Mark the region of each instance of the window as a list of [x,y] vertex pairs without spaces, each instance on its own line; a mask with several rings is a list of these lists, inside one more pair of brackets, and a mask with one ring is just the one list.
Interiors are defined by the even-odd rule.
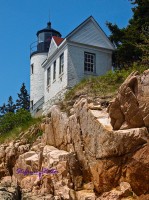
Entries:
[[53,80],[57,79],[56,78],[56,61],[54,61],[53,68]]
[[44,40],[44,32],[43,32],[39,34],[38,37],[38,41],[39,43],[44,42],[45,38]]
[[62,74],[64,69],[64,54],[61,54],[60,59],[59,73],[60,74]]
[[51,76],[51,68],[50,66],[47,70],[47,86],[51,85],[50,84]]
[[31,64],[31,74],[35,73],[34,72],[34,64]]
[[85,52],[84,55],[84,71],[89,72],[94,72],[95,74],[95,54]]

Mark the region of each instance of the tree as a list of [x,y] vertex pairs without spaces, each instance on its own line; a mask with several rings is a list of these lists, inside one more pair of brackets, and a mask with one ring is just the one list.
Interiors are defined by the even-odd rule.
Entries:
[[1,115],[0,116],[2,116],[6,114],[7,113],[7,109],[5,103],[0,107],[0,111]]
[[149,17],[148,13],[149,7],[149,1],[147,0],[129,0],[133,6],[132,10],[133,12],[133,17],[129,21],[128,27],[120,29],[116,24],[113,25],[112,23],[108,22],[107,21],[107,25],[111,33],[110,38],[111,42],[112,41],[116,48],[116,50],[113,56],[113,63],[115,67],[122,68],[127,68],[133,65],[132,64],[132,63],[137,62],[142,62],[144,57],[144,50],[148,55],[149,53],[149,49],[147,48],[149,33]]
[[136,45],[142,50],[142,57],[141,64],[146,65],[146,67],[149,63],[149,37],[146,36],[148,35],[142,34],[142,38],[144,42],[141,44]]
[[5,114],[10,112],[13,113],[15,112],[16,106],[13,101],[13,100],[12,96],[9,96],[8,100],[8,104],[5,104],[5,103],[0,107],[0,111],[1,115],[0,114],[1,117],[5,115]]
[[16,101],[17,110],[22,108],[26,110],[29,110],[30,106],[30,97],[27,91],[25,84],[23,83],[20,90],[20,93],[18,93],[18,99]]
[[16,105],[14,104],[12,96],[9,96],[8,100],[8,104],[6,106],[6,113],[9,112],[10,112],[14,113],[16,108]]

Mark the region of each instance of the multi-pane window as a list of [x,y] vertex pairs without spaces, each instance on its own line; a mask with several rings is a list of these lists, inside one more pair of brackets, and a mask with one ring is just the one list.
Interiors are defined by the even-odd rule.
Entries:
[[53,80],[57,79],[56,78],[56,61],[54,61],[53,68]]
[[50,85],[51,77],[51,68],[50,66],[47,70],[47,86]]
[[64,70],[64,54],[61,54],[60,59],[59,73],[60,74],[62,74]]
[[95,54],[85,52],[84,55],[84,71],[89,72],[95,72]]

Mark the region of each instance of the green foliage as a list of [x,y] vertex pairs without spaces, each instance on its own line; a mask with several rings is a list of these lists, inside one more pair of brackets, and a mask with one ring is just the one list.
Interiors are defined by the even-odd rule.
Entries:
[[4,102],[3,104],[0,108],[0,113],[1,113],[0,117],[4,115],[5,113],[6,115],[6,104]]
[[142,53],[142,59],[140,63],[141,64],[146,65],[144,66],[148,66],[149,62],[149,37],[147,35],[143,34],[141,34],[142,38],[144,41],[142,44],[137,44],[138,48],[141,49]]
[[[120,69],[125,68],[127,69],[133,65],[131,64],[136,62],[141,63],[145,65],[149,65],[147,64],[149,63],[143,60],[148,57],[149,53],[148,45],[149,33],[149,17],[148,13],[149,7],[149,1],[147,0],[130,0],[130,1],[133,5],[132,12],[133,10],[133,15],[132,19],[130,19],[128,26],[125,28],[120,29],[116,24],[114,24],[107,22],[108,27],[111,32],[110,39],[112,41],[116,48],[116,50],[113,56],[113,66],[116,68]],[[144,56],[144,52],[146,56]]]
[[14,104],[12,96],[11,95],[8,99],[8,103],[6,104],[4,103],[0,108],[0,143],[5,141],[7,139],[15,138],[21,131],[25,130],[30,126],[34,124],[39,121],[38,119],[34,119],[32,118],[30,113],[29,112],[29,96],[24,83],[23,83],[21,87],[20,92],[18,95],[18,99],[16,100],[16,104]]
[[1,134],[6,132],[10,130],[14,127],[15,124],[14,113],[10,112],[8,113],[7,113],[2,117],[0,119],[0,132]]
[[111,36],[110,34],[110,39],[116,48],[117,47],[120,45],[121,45],[122,41],[122,40],[124,36],[125,29],[123,28],[124,29],[119,29],[119,27],[115,24],[113,25],[112,23],[108,22],[106,22],[106,24],[111,32],[112,34]]
[[0,108],[0,112],[2,115],[2,116],[9,112],[10,112],[14,113],[16,108],[15,104],[14,104],[12,96],[9,96],[8,100],[8,104],[6,106],[5,102]]
[[26,110],[29,110],[30,106],[30,98],[28,92],[27,92],[25,84],[23,83],[20,90],[20,93],[18,93],[18,100],[17,98],[16,103],[17,109],[18,109],[22,108]]
[[132,71],[137,71],[140,73],[141,73],[148,68],[145,66],[140,66],[136,64],[135,63],[132,67],[127,70],[124,69],[120,70],[112,71],[108,71],[105,75],[96,77],[90,77],[86,79],[84,79],[70,90],[66,93],[65,97],[65,101],[71,101],[81,95],[86,95],[95,97],[99,97],[104,98],[107,96],[111,96],[115,95],[116,92],[119,87],[125,80]]
[[13,114],[15,111],[16,107],[13,101],[13,100],[12,96],[9,96],[8,100],[8,104],[6,106],[6,113],[12,112]]
[[27,122],[31,120],[32,118],[29,112],[23,109],[20,109],[19,111],[15,113],[9,112],[5,114],[5,115],[0,118],[0,134],[3,134],[11,130],[16,127],[20,126]]
[[27,122],[31,120],[32,119],[31,115],[28,111],[24,109],[21,109],[17,111],[14,116],[15,116],[16,124],[16,126],[22,125]]
[[[15,127],[11,130],[0,135],[0,144],[6,142],[6,141],[8,142],[12,140],[17,138],[19,135],[21,133],[25,131],[30,127],[37,124],[41,122],[41,118],[31,118],[30,120],[23,123]],[[35,141],[36,134],[34,137],[29,135],[30,136],[26,136],[28,140],[29,137],[30,139],[28,141],[30,140],[30,142],[32,137],[32,141]],[[39,134],[38,132],[37,136],[38,138]]]
[[24,109],[29,111],[30,105],[30,97],[27,91],[24,83],[23,83],[20,90],[20,93],[18,93],[18,99],[17,99],[15,104],[13,101],[13,99],[11,95],[8,99],[8,104],[5,104],[5,103],[1,106],[0,107],[0,117],[6,114],[7,113],[12,112],[12,113],[16,112],[21,109]]

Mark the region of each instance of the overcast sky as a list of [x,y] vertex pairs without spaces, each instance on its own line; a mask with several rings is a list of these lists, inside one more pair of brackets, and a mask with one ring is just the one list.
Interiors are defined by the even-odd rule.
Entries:
[[11,94],[15,102],[18,93],[23,82],[25,82],[26,86],[29,92],[30,64],[30,43],[36,41],[36,32],[41,29],[44,28],[49,20],[49,12],[52,24],[52,28],[58,30],[62,35],[64,37],[89,16],[92,15],[99,24],[108,36],[109,32],[105,24],[106,21],[111,21],[109,22],[115,23],[121,27],[127,26],[129,20],[132,16],[131,5],[129,0],[55,0],[0,0],[0,76],[0,106],[3,102],[7,103],[8,98]]

